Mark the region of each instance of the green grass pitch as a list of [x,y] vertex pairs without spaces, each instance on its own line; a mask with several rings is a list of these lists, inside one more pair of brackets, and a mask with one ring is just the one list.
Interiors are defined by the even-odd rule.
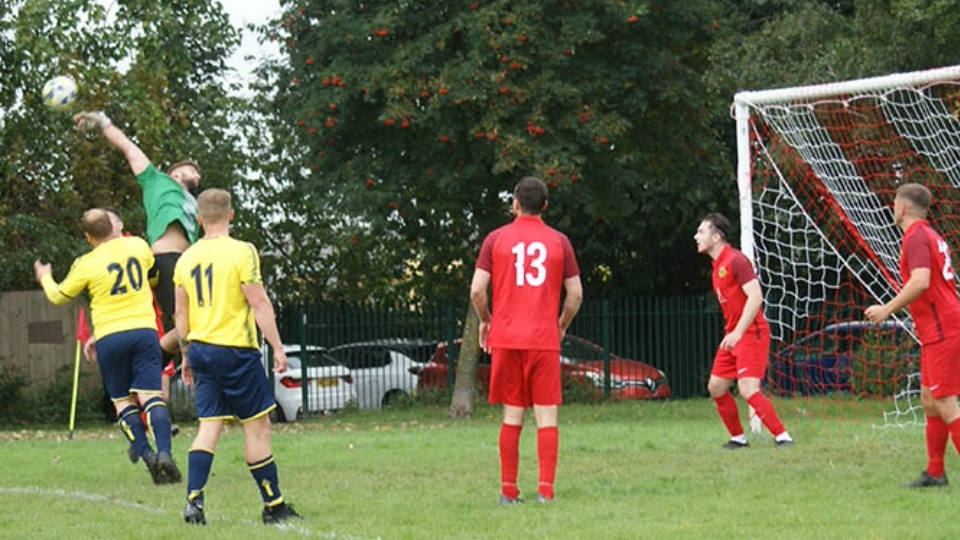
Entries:
[[[242,434],[235,425],[222,438],[207,491],[207,526],[200,532],[181,522],[186,484],[154,487],[142,465],[131,465],[118,429],[110,426],[83,427],[68,441],[65,428],[0,432],[0,529],[4,538],[245,538],[410,539],[429,538],[460,539],[539,538],[561,539],[708,538],[945,538],[957,536],[955,487],[923,492],[901,489],[900,484],[914,478],[926,466],[922,428],[874,430],[881,417],[871,414],[857,421],[824,421],[795,414],[797,403],[775,401],[798,445],[778,450],[768,435],[752,436],[750,449],[733,452],[720,449],[727,437],[709,399],[679,402],[565,406],[561,408],[560,455],[554,504],[499,507],[498,409],[481,405],[472,420],[449,420],[444,408],[421,407],[379,414],[351,413],[275,427],[273,445],[284,495],[306,519],[284,529],[260,525],[261,502],[242,455]],[[537,486],[536,439],[531,416],[521,439],[520,489],[531,500]],[[186,453],[196,426],[187,425],[174,442],[175,457],[186,475]],[[947,470],[960,481],[960,462],[952,446],[948,447]]]

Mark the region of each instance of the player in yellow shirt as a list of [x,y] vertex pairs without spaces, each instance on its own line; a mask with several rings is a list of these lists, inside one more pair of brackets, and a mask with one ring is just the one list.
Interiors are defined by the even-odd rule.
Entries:
[[[82,225],[85,235],[93,250],[75,260],[63,281],[59,284],[53,279],[51,264],[34,263],[35,276],[49,300],[56,305],[66,304],[86,290],[89,294],[98,365],[107,391],[115,407],[119,426],[146,464],[153,480],[157,484],[181,482],[181,475],[171,457],[171,419],[161,393],[160,370],[162,356],[159,344],[148,275],[154,264],[154,257],[144,239],[123,236],[115,229],[107,211],[103,209],[90,209],[83,215]],[[150,445],[141,416],[141,408],[145,411],[157,445],[156,452]]]
[[262,284],[258,252],[252,244],[229,237],[229,223],[233,218],[230,193],[221,189],[207,189],[198,196],[199,220],[205,236],[184,252],[177,263],[174,273],[176,302],[175,321],[181,341],[183,381],[195,385],[196,410],[201,424],[189,452],[187,498],[184,519],[187,523],[205,524],[204,505],[204,489],[210,474],[216,448],[225,420],[236,417],[242,425],[246,463],[264,502],[263,523],[277,523],[300,516],[285,502],[279,488],[277,468],[270,445],[270,423],[268,415],[276,406],[262,362],[257,335],[258,326],[274,352],[274,373],[286,372],[287,362],[276,324],[274,310]]

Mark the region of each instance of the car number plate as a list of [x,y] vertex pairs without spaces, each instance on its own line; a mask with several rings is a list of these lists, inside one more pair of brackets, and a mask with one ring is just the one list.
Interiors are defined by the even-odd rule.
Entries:
[[337,386],[338,382],[338,378],[323,378],[317,380],[317,387],[333,387]]

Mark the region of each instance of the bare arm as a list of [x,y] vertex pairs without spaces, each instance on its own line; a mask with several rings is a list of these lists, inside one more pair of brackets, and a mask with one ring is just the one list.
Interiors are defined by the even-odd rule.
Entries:
[[274,373],[280,373],[287,370],[287,360],[276,324],[275,312],[262,284],[246,284],[241,286],[244,294],[254,313],[254,317],[257,325],[263,333],[265,339],[270,345],[274,354]]
[[560,337],[562,341],[569,326],[579,310],[583,299],[583,293],[582,284],[579,276],[574,276],[565,280],[563,285],[566,293],[563,309],[559,319]]
[[739,321],[734,330],[739,336],[743,335],[755,319],[762,305],[762,291],[758,280],[755,279],[742,286],[747,298]]
[[189,385],[193,385],[193,379],[192,372],[189,365],[189,347],[186,340],[189,336],[189,300],[185,288],[181,286],[176,288],[175,295],[175,304],[174,317],[175,327],[180,339],[180,350],[182,358],[181,371],[184,382]]
[[489,352],[486,346],[486,343],[492,316],[489,307],[488,289],[491,278],[491,274],[484,270],[476,269],[471,283],[470,292],[470,296],[471,302],[480,320],[479,333],[479,342],[481,349]]
[[144,171],[150,163],[149,159],[142,150],[133,141],[128,138],[124,132],[112,124],[103,129],[103,136],[124,155],[134,175],[138,175]]
[[125,157],[134,175],[138,175],[144,171],[151,162],[142,150],[126,136],[124,132],[114,125],[108,117],[101,112],[80,112],[73,116],[79,130],[91,130],[100,129],[105,139],[118,149]]
[[743,285],[742,288],[746,296],[746,301],[740,317],[734,330],[725,336],[720,345],[720,348],[730,350],[734,348],[755,319],[762,305],[762,290],[758,279],[754,279]]
[[491,313],[489,309],[488,288],[490,282],[491,276],[489,272],[478,269],[475,272],[471,282],[470,295],[471,302],[479,317],[482,323],[489,323],[491,319]]
[[866,318],[872,322],[877,323],[884,321],[894,313],[902,309],[917,299],[929,288],[931,272],[930,268],[923,268],[919,267],[913,269],[907,282],[899,293],[891,300],[885,304],[881,305],[875,305],[868,307],[865,311]]

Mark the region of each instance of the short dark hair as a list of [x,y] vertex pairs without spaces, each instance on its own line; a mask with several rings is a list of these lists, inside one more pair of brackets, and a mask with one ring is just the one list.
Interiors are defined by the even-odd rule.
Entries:
[[926,217],[927,213],[932,205],[932,194],[929,189],[922,185],[917,183],[909,183],[901,185],[897,190],[896,195],[910,204],[918,211],[921,216]]
[[168,175],[178,168],[186,166],[192,167],[196,170],[198,174],[202,176],[202,172],[199,166],[195,161],[187,159],[188,160],[182,160],[172,164],[165,170]]
[[521,209],[525,214],[538,215],[542,212],[547,201],[548,191],[546,184],[538,178],[529,176],[523,178],[517,183],[513,194],[514,198],[519,204]]
[[731,222],[723,214],[714,212],[704,217],[702,221],[710,223],[715,230],[721,235],[724,241],[729,242],[730,238]]
[[85,212],[81,222],[84,232],[90,235],[95,240],[103,240],[109,237],[113,232],[113,226],[108,213],[105,209],[99,208],[94,208]]

